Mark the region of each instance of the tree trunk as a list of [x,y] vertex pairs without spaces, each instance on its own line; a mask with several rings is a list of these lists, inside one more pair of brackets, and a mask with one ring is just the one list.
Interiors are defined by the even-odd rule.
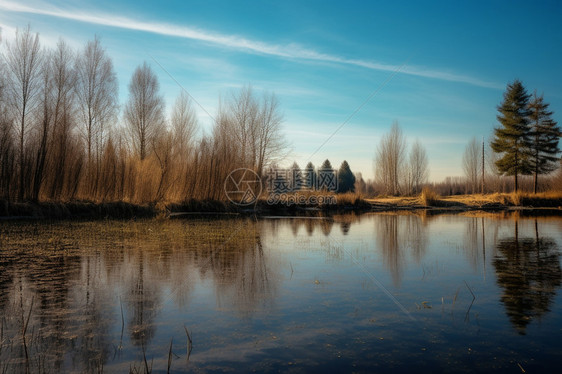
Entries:
[[485,163],[484,144],[484,136],[482,139],[482,174],[481,193],[484,194],[485,188]]
[[[517,192],[518,190],[518,178],[517,180],[518,172],[518,156],[517,151],[516,149],[515,156],[515,165],[514,182],[514,191]],[[517,148],[517,143],[516,146]]]
[[[22,114],[21,121],[20,147],[19,151],[20,161],[19,169],[20,175],[20,182],[18,194],[18,199],[21,203],[24,199],[24,141],[25,119],[25,114]],[[22,113],[25,113],[25,104],[24,102]]]

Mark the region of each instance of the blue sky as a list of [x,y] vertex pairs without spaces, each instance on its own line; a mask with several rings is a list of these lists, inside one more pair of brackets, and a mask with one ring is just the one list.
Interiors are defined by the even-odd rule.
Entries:
[[[381,137],[395,120],[399,122],[410,144],[417,138],[426,146],[430,162],[431,180],[439,181],[448,176],[462,175],[461,162],[464,147],[472,137],[489,137],[496,122],[496,107],[501,101],[506,84],[516,78],[521,79],[528,90],[542,92],[559,122],[562,111],[562,49],[561,2],[502,1],[492,2],[408,2],[350,1],[346,2],[312,1],[160,1],[0,1],[0,23],[4,40],[11,40],[16,29],[31,25],[45,46],[54,46],[60,36],[77,49],[97,34],[113,60],[119,80],[121,104],[126,101],[128,84],[134,69],[145,60],[151,64],[160,78],[162,92],[169,107],[181,89],[152,59],[157,61],[213,116],[220,98],[249,83],[257,91],[273,91],[279,97],[284,115],[284,130],[292,148],[287,164],[295,160],[303,167],[309,160],[318,166],[327,157],[336,167],[346,158],[353,171],[361,171],[367,179],[373,177],[372,159]],[[311,159],[309,158],[375,90],[375,94]],[[210,131],[211,120],[202,108],[196,108],[203,131]]]

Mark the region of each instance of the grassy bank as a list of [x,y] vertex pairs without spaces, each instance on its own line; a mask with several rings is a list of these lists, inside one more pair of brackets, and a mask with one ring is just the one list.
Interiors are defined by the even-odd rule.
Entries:
[[[442,197],[430,190],[424,190],[419,196],[407,197],[380,197],[367,199],[358,194],[351,193],[341,194],[313,194],[319,201],[296,202],[287,197],[273,203],[264,198],[249,206],[239,206],[229,202],[210,200],[160,203],[156,204],[135,204],[124,202],[103,202],[99,203],[86,201],[58,202],[27,202],[19,203],[0,200],[0,219],[101,219],[110,218],[123,219],[179,216],[193,214],[250,214],[273,215],[290,215],[324,213],[333,214],[351,212],[434,209],[457,210],[499,210],[544,208],[555,209],[562,209],[562,192],[553,192],[534,194],[527,193],[455,195]],[[307,198],[313,195],[303,194]]]
[[376,210],[385,209],[414,209],[443,208],[465,210],[496,210],[530,208],[547,208],[562,209],[562,192],[551,192],[535,194],[521,192],[515,193],[473,194],[465,195],[443,196],[439,196],[434,192],[430,190],[424,190],[419,196],[411,197],[384,197],[366,200],[371,203]]

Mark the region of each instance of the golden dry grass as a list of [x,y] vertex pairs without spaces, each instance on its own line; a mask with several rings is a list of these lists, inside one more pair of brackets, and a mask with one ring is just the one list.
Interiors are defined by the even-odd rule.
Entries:
[[439,196],[438,195],[432,188],[428,187],[424,187],[420,195],[420,198],[422,203],[427,206],[432,206],[437,204],[439,200]]
[[483,194],[465,195],[451,196],[443,199],[472,206],[477,205],[481,206],[487,204],[499,204],[509,206],[523,206],[530,207],[534,206],[539,207],[557,207],[562,205],[562,192],[551,191],[553,192],[538,193],[536,194],[524,192]]
[[412,207],[420,205],[446,207],[469,207],[473,208],[484,207],[518,206],[523,207],[562,207],[562,192],[557,191],[553,191],[535,194],[523,192],[511,193],[475,194],[446,196],[442,197],[438,196],[434,191],[424,189],[419,197],[386,197],[366,200],[369,202],[375,204],[391,205],[397,207]]

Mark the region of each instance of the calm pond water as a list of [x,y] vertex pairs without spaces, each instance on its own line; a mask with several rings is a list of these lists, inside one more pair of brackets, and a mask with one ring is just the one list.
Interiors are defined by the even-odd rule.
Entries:
[[162,372],[353,372],[548,372],[559,368],[562,358],[562,307],[561,284],[562,217],[523,217],[516,213],[449,215],[379,214],[335,216],[329,219],[284,218],[256,218],[77,222],[0,222],[0,373],[45,372]]

